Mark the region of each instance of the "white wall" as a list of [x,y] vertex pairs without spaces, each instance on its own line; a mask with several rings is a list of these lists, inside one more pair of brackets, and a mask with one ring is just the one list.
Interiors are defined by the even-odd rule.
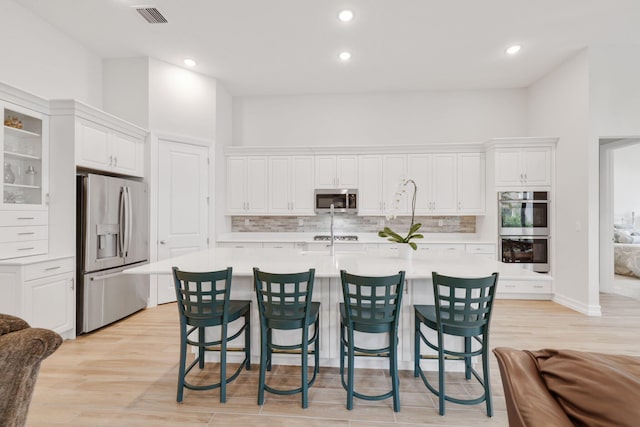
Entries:
[[625,224],[631,224],[632,212],[634,213],[635,225],[640,225],[640,144],[629,146],[613,150],[613,166],[614,188],[613,194],[614,206],[614,220],[618,222],[623,220]]
[[522,89],[505,90],[449,91],[331,95],[236,97],[233,101],[233,145],[250,146],[324,146],[417,144],[431,142],[477,142],[496,137],[523,136],[526,130],[526,90]]
[[226,164],[224,156],[224,147],[232,144],[232,109],[233,99],[224,86],[218,84],[216,90],[216,137],[215,141],[214,186],[215,191],[213,194],[215,221],[213,229],[216,241],[219,234],[231,231],[231,218],[224,215],[224,206],[226,206],[227,189],[226,180]]
[[211,140],[215,140],[216,98],[216,80],[175,66],[155,59],[149,59],[149,128],[154,131]]
[[591,102],[595,126],[594,130],[597,137],[616,136],[640,136],[640,47],[619,47],[617,48],[598,48],[590,49],[590,69],[592,85],[591,90]]
[[102,106],[102,71],[101,58],[15,2],[10,0],[0,0],[0,31],[2,43],[2,53],[0,57],[0,81],[47,99],[74,98],[99,108]]
[[[555,216],[553,224],[555,263],[552,267],[556,297],[562,303],[585,313],[599,314],[599,302],[591,300],[590,286],[597,285],[597,245],[598,215],[589,211],[595,199],[597,209],[598,194],[597,186],[595,192],[589,188],[590,174],[598,171],[590,168],[589,101],[589,73],[588,52],[584,50],[569,59],[529,88],[528,109],[529,110],[529,135],[553,135],[559,137],[556,153],[556,179],[554,185],[554,208]],[[593,251],[596,255],[596,262],[592,264]],[[595,226],[595,237],[591,232]]]
[[114,115],[144,128],[149,128],[149,57],[138,57],[136,58],[109,59],[103,60],[103,104],[104,110]]

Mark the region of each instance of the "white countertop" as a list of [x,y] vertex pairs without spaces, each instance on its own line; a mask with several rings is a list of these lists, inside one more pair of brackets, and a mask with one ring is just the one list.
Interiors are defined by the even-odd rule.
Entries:
[[440,251],[436,250],[425,253],[413,252],[411,260],[405,260],[383,250],[376,249],[364,251],[336,252],[335,256],[330,256],[328,251],[302,251],[298,249],[240,248],[211,248],[203,251],[187,254],[125,270],[126,274],[170,274],[173,265],[185,271],[213,271],[233,267],[233,276],[252,276],[254,266],[264,271],[276,273],[287,273],[305,271],[312,267],[316,269],[316,277],[339,277],[340,270],[344,269],[353,274],[368,275],[389,275],[405,270],[407,279],[421,279],[430,278],[433,271],[447,275],[463,277],[474,277],[487,276],[497,271],[502,279],[513,280],[540,281],[551,280],[550,276],[532,272],[514,264],[506,264],[460,251]]
[[[314,241],[314,236],[321,235],[329,235],[329,231],[325,232],[237,232],[225,233],[218,236],[217,241],[220,242],[241,243],[252,242],[273,242],[282,243],[287,242],[296,243],[300,242],[304,243],[321,242],[323,241]],[[496,244],[496,241],[484,240],[480,240],[474,233],[427,233],[424,239],[416,239],[415,242],[420,244],[439,243],[452,243],[463,244],[467,243],[478,244]],[[367,243],[384,244],[386,243],[393,244],[386,239],[380,237],[375,233],[336,232],[335,236],[348,235],[358,235],[358,241],[339,241],[339,243]]]
[[0,266],[15,266],[28,265],[42,262],[60,260],[58,259],[70,258],[74,256],[68,254],[62,255],[56,255],[44,254],[42,255],[38,255],[23,257],[1,260],[0,262]]

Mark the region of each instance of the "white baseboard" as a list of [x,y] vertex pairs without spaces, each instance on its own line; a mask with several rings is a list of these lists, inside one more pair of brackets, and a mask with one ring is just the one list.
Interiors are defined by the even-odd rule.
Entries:
[[553,298],[553,301],[561,305],[589,316],[602,316],[601,307],[600,305],[588,305],[576,300],[556,293]]

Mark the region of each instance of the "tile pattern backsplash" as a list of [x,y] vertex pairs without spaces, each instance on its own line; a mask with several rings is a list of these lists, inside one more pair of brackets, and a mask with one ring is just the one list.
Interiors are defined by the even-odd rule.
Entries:
[[[330,217],[327,213],[314,216],[232,216],[232,232],[325,232],[329,230],[330,224]],[[350,232],[357,232],[362,233],[377,232],[387,225],[400,234],[407,234],[410,223],[410,217],[400,217],[389,220],[383,217],[349,215],[345,214],[336,214],[334,220],[334,229],[336,233],[342,234]],[[415,221],[423,224],[421,231],[428,233],[476,233],[476,216],[428,216],[420,217],[416,216]]]

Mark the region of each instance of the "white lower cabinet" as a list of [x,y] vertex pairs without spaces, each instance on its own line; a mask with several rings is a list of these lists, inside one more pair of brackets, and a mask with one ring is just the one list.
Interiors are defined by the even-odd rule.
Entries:
[[48,253],[48,217],[46,209],[45,211],[0,211],[0,259],[8,259]]
[[509,280],[499,279],[499,281],[496,293],[496,298],[507,299],[534,299],[547,300],[552,298],[552,278],[547,279],[526,281],[522,280]]
[[75,337],[75,294],[74,257],[65,257],[29,261],[22,259],[14,263],[0,263],[0,312],[15,315],[25,320],[33,327],[50,329],[58,333],[67,339]]
[[466,252],[475,255],[494,260],[496,259],[496,246],[493,244],[466,244],[465,247]]

